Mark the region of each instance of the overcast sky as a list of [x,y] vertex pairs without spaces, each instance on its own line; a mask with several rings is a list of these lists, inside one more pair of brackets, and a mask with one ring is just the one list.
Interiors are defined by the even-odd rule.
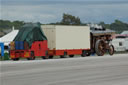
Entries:
[[13,20],[11,21],[18,20],[30,22],[37,22],[46,23],[59,22],[62,18],[62,14],[65,13],[71,14],[75,16],[79,16],[82,22],[90,22],[97,23],[101,21],[103,21],[107,23],[111,23],[116,19],[118,19],[128,23],[128,0],[2,0],[1,3],[1,8],[3,9],[0,9],[1,13],[0,12],[1,16],[0,19],[9,20]]

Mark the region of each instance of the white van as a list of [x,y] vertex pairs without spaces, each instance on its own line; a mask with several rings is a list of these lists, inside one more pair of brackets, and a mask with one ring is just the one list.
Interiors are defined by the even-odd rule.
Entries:
[[124,43],[125,45],[125,50],[128,51],[128,38],[126,38]]
[[116,38],[112,40],[112,43],[115,49],[115,51],[124,51],[128,50],[128,37],[124,36],[117,36]]

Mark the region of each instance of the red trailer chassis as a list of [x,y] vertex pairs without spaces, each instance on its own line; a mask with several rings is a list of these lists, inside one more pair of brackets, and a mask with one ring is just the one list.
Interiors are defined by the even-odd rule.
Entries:
[[29,60],[34,60],[35,58],[35,56],[40,56],[44,59],[53,58],[53,56],[60,56],[61,58],[65,58],[68,54],[70,58],[71,57],[74,57],[74,55],[81,55],[83,57],[88,56],[90,55],[90,51],[89,47],[88,49],[69,49],[59,50],[53,49],[55,50],[50,50],[48,49],[47,40],[43,40],[45,41],[37,41],[33,42],[30,48],[29,49],[21,50],[10,50],[10,58],[13,60],[19,60],[19,58],[27,58]]
[[31,46],[30,49],[20,50],[10,50],[10,58],[14,60],[19,60],[19,58],[27,58],[29,60],[34,60],[35,58],[35,56],[47,56],[48,50],[47,44],[47,40],[43,40],[45,41],[34,41]]
[[49,58],[53,58],[53,56],[61,56],[59,57],[64,58],[68,55],[70,56],[68,57],[74,57],[74,55],[81,55],[83,57],[91,55],[90,54],[90,49],[65,49],[63,50],[49,50],[48,52]]

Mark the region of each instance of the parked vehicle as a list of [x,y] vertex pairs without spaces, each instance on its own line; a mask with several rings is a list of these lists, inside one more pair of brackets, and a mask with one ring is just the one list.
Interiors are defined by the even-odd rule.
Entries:
[[47,39],[41,30],[40,25],[41,24],[27,24],[23,26],[22,29],[21,29],[16,37],[13,42],[10,43],[10,58],[13,60],[19,60],[19,58],[27,58],[29,60],[34,60],[35,58],[35,56],[46,56],[47,54],[48,49],[47,44]]
[[115,50],[116,51],[128,51],[128,31],[124,31],[120,34],[116,34],[114,39],[112,41],[113,46],[114,44]]
[[115,32],[111,30],[107,30],[104,28],[99,28],[101,29],[95,28],[90,28],[92,29],[91,32],[91,51],[96,53],[98,56],[102,56],[107,52],[111,55],[115,54],[114,53],[114,47],[111,42],[112,40],[111,36],[114,34],[115,34]]
[[90,30],[89,26],[71,26],[55,25],[42,25],[42,29],[44,33],[47,37],[48,41],[48,54],[50,58],[54,56],[60,56],[62,58],[66,57],[66,55],[69,55],[69,57],[73,57],[75,55],[82,55],[83,57],[87,55],[85,54],[89,54],[90,50]]
[[74,57],[74,55],[80,55],[83,57],[88,56],[92,53],[96,52],[98,56],[102,56],[108,51],[110,55],[113,55],[114,51],[114,47],[111,44],[111,34],[114,32],[108,31],[104,30],[106,29],[100,30],[92,30],[90,33],[90,27],[88,26],[75,26],[57,25],[44,25],[40,26],[39,24],[28,24],[24,26],[23,27],[19,32],[14,41],[11,46],[11,44],[10,43],[10,48],[12,48],[10,51],[10,55],[11,59],[15,60],[19,60],[20,57],[26,58],[29,60],[34,60],[36,56],[40,56],[44,59],[52,58],[55,56],[59,56],[62,58],[68,57],[67,56],[67,55],[70,57]]
[[112,44],[114,45],[115,49],[115,51],[127,51],[128,49],[128,37],[127,36],[117,35],[119,36],[115,36],[117,37],[112,40]]
[[125,50],[128,51],[128,38],[126,38],[124,44],[125,42]]

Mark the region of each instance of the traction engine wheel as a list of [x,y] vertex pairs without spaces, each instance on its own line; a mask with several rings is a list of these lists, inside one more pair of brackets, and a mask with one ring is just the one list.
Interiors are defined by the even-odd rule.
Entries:
[[114,46],[112,45],[110,45],[108,51],[110,55],[113,55],[114,53]]
[[105,53],[105,42],[102,40],[97,40],[95,46],[95,50],[97,55],[99,56],[103,56]]

